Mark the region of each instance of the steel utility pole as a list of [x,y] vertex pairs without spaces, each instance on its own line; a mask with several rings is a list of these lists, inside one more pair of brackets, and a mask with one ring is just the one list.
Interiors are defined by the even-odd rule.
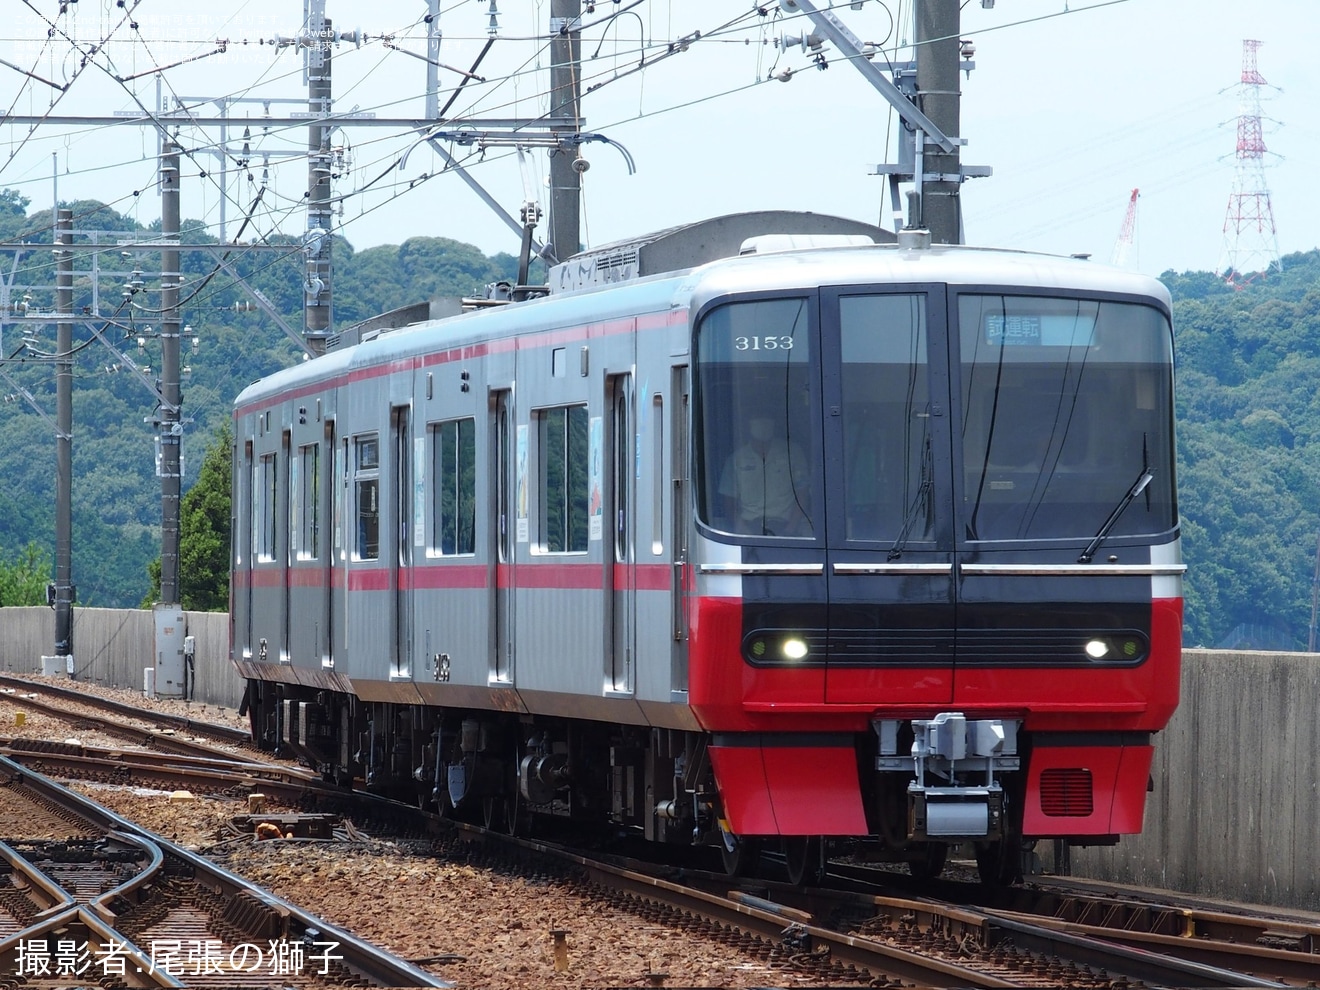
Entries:
[[[580,128],[581,0],[552,0],[550,30],[553,37],[551,44],[551,105],[549,119],[551,129],[562,137],[576,135]],[[550,174],[551,192],[549,218],[550,244],[556,257],[560,262],[577,253],[581,247],[580,218],[581,174],[588,166],[586,160],[580,157],[576,148],[562,144],[550,150]]]
[[177,605],[180,601],[179,580],[179,524],[182,426],[181,417],[179,285],[181,280],[179,251],[180,205],[180,148],[167,139],[162,146],[161,186],[162,190],[161,319],[162,369],[159,429],[162,516],[161,603]]
[[332,108],[331,67],[332,22],[328,17],[310,22],[306,54],[310,112],[314,121],[309,128],[308,151],[308,195],[305,286],[305,333],[309,347],[314,355],[323,354],[331,331],[332,311],[332,262],[331,151],[329,145],[331,129],[316,118],[330,113]]
[[[925,0],[918,6],[915,63],[889,63],[895,79],[892,83],[872,61],[876,47],[859,40],[831,9],[818,9],[814,0],[783,0],[807,15],[822,37],[835,45],[847,61],[886,99],[903,120],[896,163],[874,166],[874,174],[888,176],[892,207],[896,218],[904,212],[900,195],[900,183],[912,182],[915,188],[909,195],[914,202],[907,212],[906,226],[927,228],[935,243],[962,243],[959,185],[967,178],[992,174],[988,167],[965,167],[959,162],[960,139],[954,136],[959,125],[959,70],[971,70],[970,50],[961,66],[957,58],[964,54],[958,35],[960,28],[958,0]],[[926,210],[926,195],[933,199]]]
[[438,73],[441,42],[440,17],[440,0],[427,0],[428,11],[426,18],[427,30],[426,115],[431,121],[440,117],[439,93],[439,78]]
[[[56,550],[54,593],[55,623],[54,655],[68,658],[68,674],[73,675],[72,609],[74,592],[71,576],[72,538],[71,505],[72,467],[72,398],[73,364],[72,324],[69,319],[73,306],[73,255],[71,251],[57,249],[56,310],[61,319],[57,324],[56,361],[56,491],[55,524]],[[57,209],[57,244],[71,245],[73,218],[72,209]]]
[[183,651],[185,619],[180,602],[180,501],[182,470],[181,447],[183,428],[181,416],[179,288],[181,282],[180,261],[180,148],[167,137],[162,140],[160,181],[162,201],[161,260],[161,326],[162,362],[159,388],[160,410],[157,420],[162,513],[161,538],[161,599],[154,609],[156,657],[144,687],[149,694],[180,698],[186,697]]
[[[958,135],[960,131],[960,95],[959,62],[961,46],[959,0],[922,0],[916,7],[916,81],[918,106],[945,135]],[[962,179],[959,149],[956,143],[950,152],[933,145],[918,149],[918,157],[924,160],[921,190],[922,216],[909,221],[921,221],[930,232],[932,243],[958,244],[962,242],[961,206],[959,193]],[[926,137],[918,131],[917,140],[922,141]]]

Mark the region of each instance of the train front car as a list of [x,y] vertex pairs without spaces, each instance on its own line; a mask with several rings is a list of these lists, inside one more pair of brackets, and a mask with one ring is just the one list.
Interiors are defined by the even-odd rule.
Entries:
[[831,836],[865,836],[877,855],[907,860],[916,873],[937,873],[953,844],[974,843],[984,879],[1011,882],[1031,841],[1047,836],[1100,845],[1141,829],[1155,734],[1178,703],[1182,599],[1174,449],[1170,299],[1158,281],[1077,261],[962,248],[874,249],[762,258],[709,272],[693,296],[693,438],[696,529],[688,588],[690,704],[709,735],[727,867],[738,870],[766,837],[780,837],[795,876],[814,870]]

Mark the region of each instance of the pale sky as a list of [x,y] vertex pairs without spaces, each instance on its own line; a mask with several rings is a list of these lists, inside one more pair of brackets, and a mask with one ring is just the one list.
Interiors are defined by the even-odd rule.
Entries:
[[[975,69],[962,79],[962,160],[994,171],[962,188],[967,242],[1111,259],[1132,189],[1141,190],[1130,266],[1149,272],[1214,269],[1221,259],[1226,211],[1234,185],[1243,39],[1258,39],[1268,186],[1281,254],[1316,248],[1320,203],[1310,187],[1320,154],[1314,99],[1320,91],[1320,63],[1312,52],[1320,7],[1308,0],[994,0],[965,0],[960,36],[975,43]],[[745,209],[794,209],[837,214],[893,226],[886,187],[872,166],[893,159],[895,117],[879,94],[827,44],[823,71],[796,45],[782,49],[772,42],[813,28],[766,0],[767,17],[739,0],[596,0],[583,38],[583,126],[627,148],[638,170],[630,176],[622,153],[601,143],[585,145],[583,240],[596,245],[682,222]],[[114,0],[72,0],[61,17],[56,0],[0,0],[6,14],[0,40],[0,112],[18,115],[113,115],[156,107],[159,91],[193,105],[227,96],[292,101],[270,105],[274,115],[306,110],[301,57],[268,42],[300,31],[302,0],[130,0],[134,31]],[[402,167],[390,168],[418,138],[407,131],[347,126],[337,133],[349,166],[333,188],[344,204],[338,232],[359,249],[421,235],[448,237],[515,254],[519,240],[426,144],[413,148]],[[96,198],[148,224],[160,215],[153,177],[159,137],[146,128],[0,124],[0,188],[15,188],[40,209],[59,199]],[[325,0],[334,27],[364,33],[362,45],[343,41],[333,54],[335,111],[421,118],[427,66],[388,44],[424,55],[426,0]],[[547,109],[549,0],[498,0],[498,38],[450,115],[531,118]],[[262,181],[262,152],[271,152],[267,191],[245,234],[304,231],[305,159],[305,128],[253,139],[251,172],[230,173],[226,213],[232,238]],[[546,205],[545,156],[534,152],[522,170],[511,148],[452,147],[478,181],[515,217],[529,188]],[[912,0],[867,0],[858,11],[843,1],[835,12],[855,34],[897,61],[910,58]],[[220,229],[219,159],[203,150],[219,133],[194,126],[180,133],[181,144],[198,151],[183,170],[183,213]],[[489,37],[491,0],[458,0],[442,5],[440,63],[467,69]],[[699,31],[702,38],[664,59],[667,44]],[[441,69],[442,104],[461,75]],[[98,50],[83,69],[70,41]],[[230,113],[260,117],[260,103],[240,103]],[[767,77],[786,68],[794,70],[787,83]],[[230,41],[226,54],[212,54],[218,37]],[[643,49],[650,64],[635,72]]]

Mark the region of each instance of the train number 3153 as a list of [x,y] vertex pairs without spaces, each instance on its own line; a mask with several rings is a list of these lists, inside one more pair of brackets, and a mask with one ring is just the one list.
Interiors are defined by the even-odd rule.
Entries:
[[794,340],[792,336],[739,336],[735,338],[735,349],[741,351],[775,350],[779,349],[788,350],[793,348]]

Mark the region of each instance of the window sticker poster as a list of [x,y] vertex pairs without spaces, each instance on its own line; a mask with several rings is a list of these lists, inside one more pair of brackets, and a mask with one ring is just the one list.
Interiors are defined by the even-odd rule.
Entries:
[[529,539],[529,524],[528,520],[529,508],[528,447],[528,425],[517,425],[516,446],[516,538],[518,543],[526,543]]
[[602,494],[603,474],[602,470],[603,424],[602,417],[591,417],[589,424],[590,469],[589,474],[589,540],[598,541],[602,539],[603,523],[603,498]]

